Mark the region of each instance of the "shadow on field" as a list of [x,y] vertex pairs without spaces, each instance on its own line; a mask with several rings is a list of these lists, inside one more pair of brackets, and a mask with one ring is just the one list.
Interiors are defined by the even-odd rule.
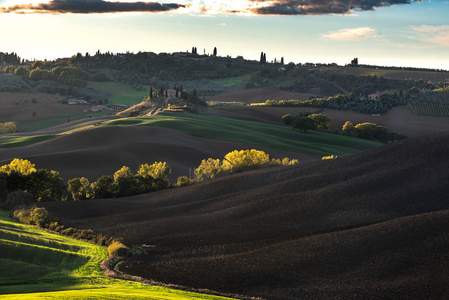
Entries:
[[123,238],[125,243],[140,247],[144,254],[131,258],[120,265],[120,271],[161,282],[269,299],[443,299],[449,297],[449,197],[449,133],[436,135],[408,139],[335,160],[314,162],[305,165],[261,170],[238,174],[196,185],[126,198],[42,204],[68,226],[88,229]]

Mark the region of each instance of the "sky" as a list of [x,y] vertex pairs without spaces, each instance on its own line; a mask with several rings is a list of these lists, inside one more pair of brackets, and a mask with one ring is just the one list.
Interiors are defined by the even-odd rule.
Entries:
[[40,60],[70,57],[77,53],[114,52],[141,52],[169,53],[181,51],[191,51],[192,47],[197,47],[199,53],[211,54],[216,46],[219,56],[242,56],[246,59],[258,60],[261,52],[266,53],[267,61],[283,58],[286,63],[336,63],[340,65],[348,64],[356,56],[360,64],[444,69],[449,71],[449,0],[233,0],[172,0],[168,1],[70,0],[31,1],[27,0],[0,0],[0,52],[15,52],[23,58]]

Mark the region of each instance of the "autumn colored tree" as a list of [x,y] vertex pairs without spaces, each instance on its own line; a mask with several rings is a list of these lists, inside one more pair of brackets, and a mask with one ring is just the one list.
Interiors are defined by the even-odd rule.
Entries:
[[347,133],[348,136],[349,134],[349,137],[354,129],[354,126],[352,122],[348,121],[343,125],[342,130]]
[[315,124],[313,120],[313,119],[306,117],[299,117],[295,119],[293,123],[293,129],[297,129],[301,132],[307,133],[307,130],[311,130],[315,129]]
[[330,128],[330,123],[331,119],[325,115],[321,114],[313,114],[308,116],[308,118],[312,119],[314,122],[316,127],[321,128],[324,130],[328,130],[326,129]]

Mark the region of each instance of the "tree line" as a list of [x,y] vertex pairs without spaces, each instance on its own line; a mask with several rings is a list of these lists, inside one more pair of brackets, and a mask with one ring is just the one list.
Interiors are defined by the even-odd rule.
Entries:
[[194,173],[194,177],[180,176],[175,184],[170,183],[171,167],[165,162],[156,162],[152,164],[142,164],[135,174],[129,167],[124,166],[112,175],[104,175],[93,182],[84,177],[79,177],[68,180],[66,187],[58,172],[52,170],[38,169],[30,161],[22,159],[15,159],[9,163],[0,167],[0,207],[10,209],[16,206],[28,204],[31,202],[64,201],[68,199],[67,193],[70,193],[72,200],[98,199],[103,198],[126,197],[176,187],[189,185],[206,180],[231,174],[266,167],[297,164],[298,160],[291,160],[287,158],[279,159],[270,159],[269,155],[262,151],[252,149],[248,150],[233,151],[227,154],[223,160],[210,158],[203,160]]
[[[372,123],[366,122],[357,124],[354,126],[352,122],[348,121],[342,126],[342,131],[350,136],[354,135],[359,138],[367,139],[386,143],[401,140],[408,137],[404,135],[396,132],[388,132],[386,127]],[[314,130],[317,128],[321,129],[325,131],[329,129],[331,125],[331,118],[325,115],[317,113],[312,113],[309,111],[301,112],[297,115],[286,114],[282,118],[284,124],[291,125],[293,129],[296,129],[300,132],[307,133],[308,130]],[[338,133],[338,130],[334,131]]]

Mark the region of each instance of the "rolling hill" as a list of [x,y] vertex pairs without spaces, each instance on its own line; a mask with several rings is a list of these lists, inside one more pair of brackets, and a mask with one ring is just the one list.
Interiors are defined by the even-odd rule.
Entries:
[[448,297],[449,241],[448,169],[449,133],[413,138],[375,148],[353,155],[330,161],[321,161],[297,166],[259,170],[226,177],[196,185],[126,198],[42,204],[67,225],[122,237],[127,244],[141,247],[145,253],[130,259],[118,267],[121,271],[162,282],[268,299],[443,299]]

